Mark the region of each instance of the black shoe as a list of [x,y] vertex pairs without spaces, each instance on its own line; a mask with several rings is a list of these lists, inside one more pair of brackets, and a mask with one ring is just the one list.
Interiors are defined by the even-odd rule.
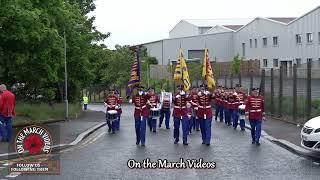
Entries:
[[200,129],[196,129],[196,131],[200,131]]
[[238,129],[236,128],[238,127],[234,127],[234,130]]
[[111,131],[110,127],[108,130],[109,134]]
[[252,144],[255,144],[255,141],[252,141]]
[[228,126],[231,126],[231,123],[228,123]]
[[256,146],[260,146],[260,143],[258,142],[256,142]]
[[178,144],[179,140],[177,139],[175,139],[174,144]]
[[169,127],[165,128],[169,130],[170,128]]
[[156,133],[155,129],[153,132],[154,133]]
[[241,128],[241,131],[245,131],[245,128]]
[[141,143],[141,146],[144,147],[145,145],[145,143]]
[[184,143],[182,144],[187,146],[189,144],[186,142],[182,142]]
[[136,144],[137,145],[139,145],[141,143],[137,141]]
[[202,144],[205,144],[205,142],[202,142]]
[[115,131],[112,131],[112,134],[115,134]]
[[210,143],[208,143],[205,145],[210,146]]

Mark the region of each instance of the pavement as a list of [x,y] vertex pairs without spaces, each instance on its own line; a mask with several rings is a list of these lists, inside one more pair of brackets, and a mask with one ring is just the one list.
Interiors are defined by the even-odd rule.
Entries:
[[[60,156],[61,171],[61,175],[34,175],[8,174],[5,165],[0,163],[0,179],[13,179],[13,178],[26,180],[59,179],[75,180],[88,179],[151,179],[155,180],[160,179],[227,179],[292,179],[320,179],[320,168],[319,163],[299,156],[277,145],[264,136],[261,139],[261,146],[251,145],[251,138],[249,130],[243,132],[227,126],[223,123],[213,121],[212,131],[213,130],[212,144],[208,147],[201,144],[201,137],[200,132],[195,132],[189,136],[189,146],[183,146],[181,143],[177,145],[173,145],[173,123],[171,118],[170,124],[171,130],[167,130],[163,128],[154,133],[147,131],[146,140],[146,147],[135,146],[135,142],[134,121],[132,117],[133,111],[133,106],[124,106],[120,131],[115,134],[108,134],[106,125],[99,129],[89,136],[86,142],[82,142],[71,150],[67,150],[55,155]],[[196,159],[203,158],[204,161],[216,163],[216,169],[192,169],[188,168],[184,169],[129,169],[127,165],[128,159],[134,159],[137,161],[141,161],[149,157],[151,161],[156,161],[159,159],[166,159],[169,161],[177,161],[181,158],[188,159]],[[105,110],[102,106],[90,106],[91,110]]]
[[[68,145],[71,143],[79,142],[77,141],[76,141],[78,136],[84,132],[85,132],[91,128],[100,124],[105,123],[105,115],[103,112],[89,111],[84,111],[82,115],[76,119],[68,121],[62,121],[48,124],[48,129],[55,128],[54,132],[50,132],[53,140],[53,145]],[[0,160],[8,159],[8,156],[5,155],[9,153],[15,153],[13,152],[13,148],[9,148],[10,144],[8,143],[0,142]],[[89,131],[88,134],[90,133]]]

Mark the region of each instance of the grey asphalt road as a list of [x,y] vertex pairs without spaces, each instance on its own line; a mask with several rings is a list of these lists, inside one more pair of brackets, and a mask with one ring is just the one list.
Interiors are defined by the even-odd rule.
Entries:
[[[50,179],[60,179],[73,180],[88,179],[92,180],[99,179],[162,179],[230,179],[300,179],[320,179],[320,166],[310,160],[298,156],[274,144],[263,138],[261,140],[261,146],[257,147],[251,144],[250,132],[235,131],[231,128],[226,126],[222,123],[216,122],[213,123],[213,132],[212,145],[209,147],[201,144],[201,139],[200,132],[196,132],[189,136],[189,146],[183,146],[182,144],[174,145],[173,140],[172,120],[171,123],[171,130],[161,129],[155,134],[147,131],[146,140],[146,147],[135,146],[135,140],[134,121],[132,118],[133,110],[133,106],[125,106],[122,118],[120,132],[116,134],[108,134],[105,126],[93,134],[91,140],[67,152],[61,152],[60,156],[61,162],[61,175],[49,175],[45,176],[41,175],[22,175],[16,176],[16,179],[36,180]],[[216,169],[129,169],[126,162],[130,159],[141,161],[149,157],[153,161],[160,159],[167,159],[170,161],[177,161],[181,158],[188,159],[195,159],[202,158],[206,161],[212,162],[216,162]],[[8,177],[6,167],[1,170],[0,179],[13,179]],[[103,110],[102,106],[96,106],[91,108]]]

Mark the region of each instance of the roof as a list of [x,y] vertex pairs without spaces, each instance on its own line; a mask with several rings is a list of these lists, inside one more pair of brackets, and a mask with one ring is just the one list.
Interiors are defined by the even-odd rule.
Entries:
[[267,18],[269,19],[280,22],[288,24],[286,23],[288,23],[296,19],[296,17],[271,17]]
[[229,29],[236,31],[245,25],[221,25]]
[[185,21],[198,27],[213,27],[217,25],[233,25],[235,24],[244,25],[253,20],[253,18],[233,18],[229,19],[186,19],[182,20]]

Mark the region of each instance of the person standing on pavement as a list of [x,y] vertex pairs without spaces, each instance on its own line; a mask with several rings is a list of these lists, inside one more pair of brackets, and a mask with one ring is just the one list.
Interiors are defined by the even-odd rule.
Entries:
[[209,92],[206,85],[204,83],[202,86],[201,84],[201,89],[199,93],[198,94],[198,116],[200,120],[200,126],[202,137],[202,144],[207,144],[205,145],[210,146],[211,138],[212,116],[213,117],[212,109],[212,105],[211,103],[214,98],[214,95]]
[[229,95],[230,89],[227,89],[225,93],[223,102],[224,108],[224,114],[225,120],[225,124],[229,126],[231,125],[230,113],[229,104],[230,106],[229,99]]
[[166,129],[170,129],[170,125],[169,124],[170,120],[170,116],[171,110],[170,110],[172,102],[172,94],[171,92],[167,92],[164,90],[162,90],[160,98],[160,102],[161,106],[159,122],[159,127],[160,129],[164,118],[165,118],[165,121]]
[[[108,111],[115,110],[116,112],[118,108],[119,109],[118,101],[118,97],[115,94],[115,89],[110,87],[108,96],[106,98],[104,103],[107,108],[106,116],[108,116]],[[108,129],[109,127],[108,132],[112,132],[112,134],[115,134],[116,126],[118,119],[118,117],[117,118],[117,119],[112,121],[108,119],[107,118]],[[117,115],[118,116],[118,113]]]
[[83,102],[84,110],[87,110],[88,102],[89,100],[87,96],[84,96],[83,98]]
[[249,120],[251,128],[252,144],[257,144],[255,145],[260,146],[260,142],[259,141],[261,134],[261,128],[262,120],[265,120],[265,107],[264,100],[263,96],[260,96],[259,93],[259,88],[253,88],[252,91],[252,95],[248,97],[245,108],[246,118]]
[[[218,100],[220,106],[219,107],[219,118],[220,122],[223,122],[224,114],[224,96],[225,94],[224,89],[222,86],[221,89]],[[217,101],[217,98],[216,99]]]
[[216,88],[214,95],[215,93],[215,121],[217,121],[218,117],[220,114],[221,99],[220,95],[221,97],[221,86],[218,86],[217,90]]
[[[236,126],[237,121],[238,123],[238,108],[240,104],[239,103],[238,96],[237,98],[237,94],[234,89],[232,92],[234,94],[231,94],[229,99],[230,101],[230,114],[232,121],[233,127],[237,127]],[[233,128],[235,129],[237,128]]]
[[136,88],[138,88],[138,94],[137,92],[129,102],[134,104],[135,106],[134,116],[135,120],[136,141],[136,145],[139,145],[141,141],[141,146],[145,146],[145,142],[146,126],[146,122],[149,115],[149,111],[147,105],[149,102],[148,103],[148,98],[145,92],[143,91],[144,87],[140,85]]
[[1,141],[8,142],[10,142],[12,138],[12,118],[16,116],[15,110],[16,102],[15,95],[6,88],[6,85],[2,84],[0,86],[0,132],[0,136],[2,137]]
[[192,131],[193,130],[199,131],[200,129],[199,130],[200,124],[198,116],[197,118],[198,104],[198,93],[196,88],[194,86],[190,94],[189,95],[189,100],[192,106],[192,117],[190,122],[190,126],[189,130],[191,135]]
[[187,139],[189,132],[189,123],[187,117],[186,109],[188,98],[186,92],[183,91],[183,85],[178,85],[177,88],[178,92],[174,95],[173,99],[174,105],[173,115],[174,121],[174,144],[177,144],[179,141],[179,135],[180,127],[180,123],[182,123],[183,141],[183,145],[188,145]]

